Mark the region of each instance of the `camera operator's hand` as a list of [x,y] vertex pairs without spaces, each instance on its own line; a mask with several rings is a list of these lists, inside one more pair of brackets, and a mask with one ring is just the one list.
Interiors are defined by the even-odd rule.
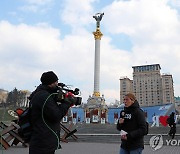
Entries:
[[65,95],[64,101],[68,103],[72,106],[76,103],[77,99],[77,98],[73,96],[75,95],[70,92],[67,92]]
[[57,102],[61,102],[64,98],[63,94],[64,95],[65,94],[61,91],[60,90],[56,96],[56,100]]

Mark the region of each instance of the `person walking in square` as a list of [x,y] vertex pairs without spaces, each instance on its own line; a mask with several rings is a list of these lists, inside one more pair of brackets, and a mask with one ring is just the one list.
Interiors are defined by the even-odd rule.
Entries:
[[176,113],[172,112],[169,117],[168,120],[167,119],[170,129],[168,135],[172,137],[172,139],[174,139],[176,131],[176,129],[175,116],[174,118],[175,114]]

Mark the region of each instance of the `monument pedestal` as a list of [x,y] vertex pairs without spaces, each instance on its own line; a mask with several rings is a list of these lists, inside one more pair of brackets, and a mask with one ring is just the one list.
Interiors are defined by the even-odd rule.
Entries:
[[103,124],[107,122],[107,114],[108,108],[106,104],[105,105],[105,101],[104,96],[100,97],[101,96],[96,96],[92,95],[94,96],[89,96],[88,101],[87,99],[87,104],[85,108],[85,117],[86,119],[90,119],[90,122],[93,123],[103,123]]

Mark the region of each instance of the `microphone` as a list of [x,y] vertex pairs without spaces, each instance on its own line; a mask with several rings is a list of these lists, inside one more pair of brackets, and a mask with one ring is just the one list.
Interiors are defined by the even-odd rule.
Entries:
[[125,111],[123,109],[120,114],[120,118],[124,118],[125,116]]

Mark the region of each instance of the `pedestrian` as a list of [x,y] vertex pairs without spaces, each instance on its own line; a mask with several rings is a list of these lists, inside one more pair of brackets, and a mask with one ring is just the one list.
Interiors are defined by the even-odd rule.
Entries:
[[176,131],[176,129],[175,116],[174,118],[175,114],[176,113],[172,112],[169,117],[167,121],[170,128],[168,135],[172,137],[172,139],[174,139]]
[[30,103],[32,106],[31,118],[32,126],[33,131],[31,136],[29,150],[29,154],[54,154],[55,152],[60,146],[59,141],[60,143],[60,122],[64,116],[65,116],[68,111],[68,110],[73,103],[73,96],[68,97],[60,102],[58,102],[57,97],[58,78],[56,74],[52,71],[48,71],[43,73],[40,79],[41,83],[31,95],[29,98],[30,98]]
[[124,98],[124,102],[125,106],[124,105],[124,110],[121,111],[120,116],[120,117],[117,124],[117,128],[120,132],[121,136],[121,141],[120,154],[141,154],[144,148],[144,136],[146,133],[146,129],[147,129],[144,112],[141,110],[138,102],[136,99],[135,95],[131,93],[127,93]]

